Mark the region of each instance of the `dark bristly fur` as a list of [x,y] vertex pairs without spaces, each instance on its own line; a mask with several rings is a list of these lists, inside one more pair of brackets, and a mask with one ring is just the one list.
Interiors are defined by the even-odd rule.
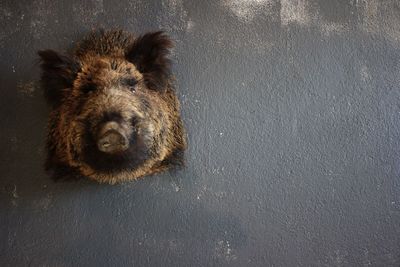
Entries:
[[[45,169],[52,170],[55,178],[84,176],[97,181],[112,184],[160,172],[183,163],[183,153],[186,148],[185,131],[180,117],[179,104],[173,85],[174,79],[170,69],[171,63],[168,56],[173,44],[169,37],[162,32],[153,32],[137,37],[121,30],[93,32],[79,44],[71,56],[61,55],[52,50],[39,51],[42,71],[41,81],[47,101],[52,109],[49,118],[47,144],[48,156]],[[110,154],[98,150],[96,142],[100,128],[107,122],[116,123],[123,134],[128,136],[129,148],[120,153]]]
[[52,50],[45,50],[37,52],[42,60],[41,66],[42,70],[41,83],[45,91],[45,95],[47,102],[51,105],[55,106],[59,105],[62,98],[63,90],[71,87],[74,80],[79,69],[79,66],[72,60],[67,57],[60,55]]
[[139,71],[144,74],[144,78],[149,88],[155,90],[162,90],[166,89],[166,83],[170,74],[170,61],[167,57],[169,50],[173,45],[171,40],[165,35],[161,31],[144,35],[136,39],[128,51],[126,57],[135,64]]

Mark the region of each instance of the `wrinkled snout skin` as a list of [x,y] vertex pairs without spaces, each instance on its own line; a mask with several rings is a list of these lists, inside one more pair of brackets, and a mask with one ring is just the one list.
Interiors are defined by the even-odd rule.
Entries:
[[40,51],[42,73],[41,80],[47,102],[51,108],[48,127],[47,147],[48,153],[46,168],[52,172],[55,179],[66,178],[73,176],[83,176],[102,183],[117,183],[164,171],[172,167],[182,165],[184,151],[186,147],[185,131],[180,116],[180,109],[174,86],[174,79],[170,71],[169,51],[172,46],[171,40],[162,32],[149,33],[135,38],[131,34],[121,31],[103,31],[92,33],[80,43],[71,56],[65,56],[51,50]]
[[112,121],[104,123],[101,127],[97,136],[97,146],[99,151],[112,154],[115,153],[121,153],[127,150],[129,146],[129,136],[124,129],[120,126],[118,122]]

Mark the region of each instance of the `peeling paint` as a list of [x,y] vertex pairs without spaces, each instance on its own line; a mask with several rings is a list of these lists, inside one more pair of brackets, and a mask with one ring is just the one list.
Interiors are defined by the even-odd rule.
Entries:
[[249,22],[253,20],[257,13],[267,13],[271,15],[272,13],[272,8],[275,2],[276,1],[270,0],[225,0],[224,5],[228,7],[241,21],[245,22]]
[[288,27],[294,25],[299,25],[299,26],[317,29],[324,35],[339,34],[350,30],[346,22],[335,22],[329,21],[321,15],[318,9],[314,7],[310,1],[306,0],[281,0],[280,19],[281,25],[284,27]]
[[[333,22],[322,16],[316,6],[309,0],[247,0],[243,1],[239,0],[226,0],[222,3],[242,22],[250,22],[254,20],[257,15],[270,17],[273,22],[276,17],[274,6],[279,5],[280,9],[279,13],[280,22],[283,27],[288,27],[294,25],[299,25],[303,27],[312,27],[318,29],[323,35],[339,34],[350,31],[349,21]],[[373,34],[381,34],[392,41],[400,42],[400,28],[393,25],[400,25],[400,17],[399,15],[400,5],[394,1],[385,1],[373,0],[365,1],[357,0],[355,1],[350,1],[359,14],[350,13],[354,16],[358,16],[359,20],[358,24],[361,31]],[[385,13],[385,16],[380,15]]]
[[[394,26],[400,24],[400,17],[399,15],[400,5],[394,1],[381,1],[377,0],[361,1],[355,0],[357,1],[350,1],[356,8],[358,14],[352,13],[352,16],[358,16],[358,25],[360,30],[368,33],[381,35],[388,39],[396,42],[400,42],[400,27]],[[325,35],[329,35],[334,33],[338,34],[351,31],[348,21],[336,22],[329,21],[321,15],[317,8],[312,8],[312,1],[306,0],[280,0],[281,5],[280,16],[282,26],[289,26],[293,24],[299,25],[305,27],[313,27],[318,29]],[[381,15],[385,13],[385,17]]]
[[[369,33],[374,34],[382,35],[391,40],[395,42],[400,42],[400,3],[395,1],[388,1],[371,0],[367,1],[362,1],[360,4],[357,0],[357,7],[361,13],[361,30]],[[385,14],[384,16],[381,14]]]
[[285,26],[286,26],[292,23],[296,23],[302,25],[308,25],[311,21],[311,14],[309,14],[308,9],[308,1],[304,0],[281,0],[281,8],[280,12],[281,24]]

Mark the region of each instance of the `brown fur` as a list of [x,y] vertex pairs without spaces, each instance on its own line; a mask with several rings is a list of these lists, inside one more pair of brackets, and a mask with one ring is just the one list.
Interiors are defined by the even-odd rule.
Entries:
[[[167,56],[173,42],[162,32],[150,33],[135,39],[131,34],[121,31],[101,31],[90,34],[76,49],[72,57],[62,56],[51,50],[39,51],[42,62],[42,82],[46,98],[52,109],[50,114],[47,144],[48,150],[47,168],[54,170],[57,176],[64,170],[74,171],[95,181],[113,184],[160,172],[183,162],[183,152],[186,148],[185,131],[180,117],[179,104],[173,85],[174,78],[170,73],[170,63]],[[97,126],[102,120],[111,118],[120,121],[121,127],[128,136],[136,136],[129,152],[117,159],[101,154],[90,145],[94,138]],[[117,167],[113,166],[114,161]]]

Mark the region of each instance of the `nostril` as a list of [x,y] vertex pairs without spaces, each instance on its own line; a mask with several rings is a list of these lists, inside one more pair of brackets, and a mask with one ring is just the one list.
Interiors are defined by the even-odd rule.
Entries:
[[101,143],[101,146],[105,148],[109,147],[111,144],[109,142],[105,141],[106,142]]

